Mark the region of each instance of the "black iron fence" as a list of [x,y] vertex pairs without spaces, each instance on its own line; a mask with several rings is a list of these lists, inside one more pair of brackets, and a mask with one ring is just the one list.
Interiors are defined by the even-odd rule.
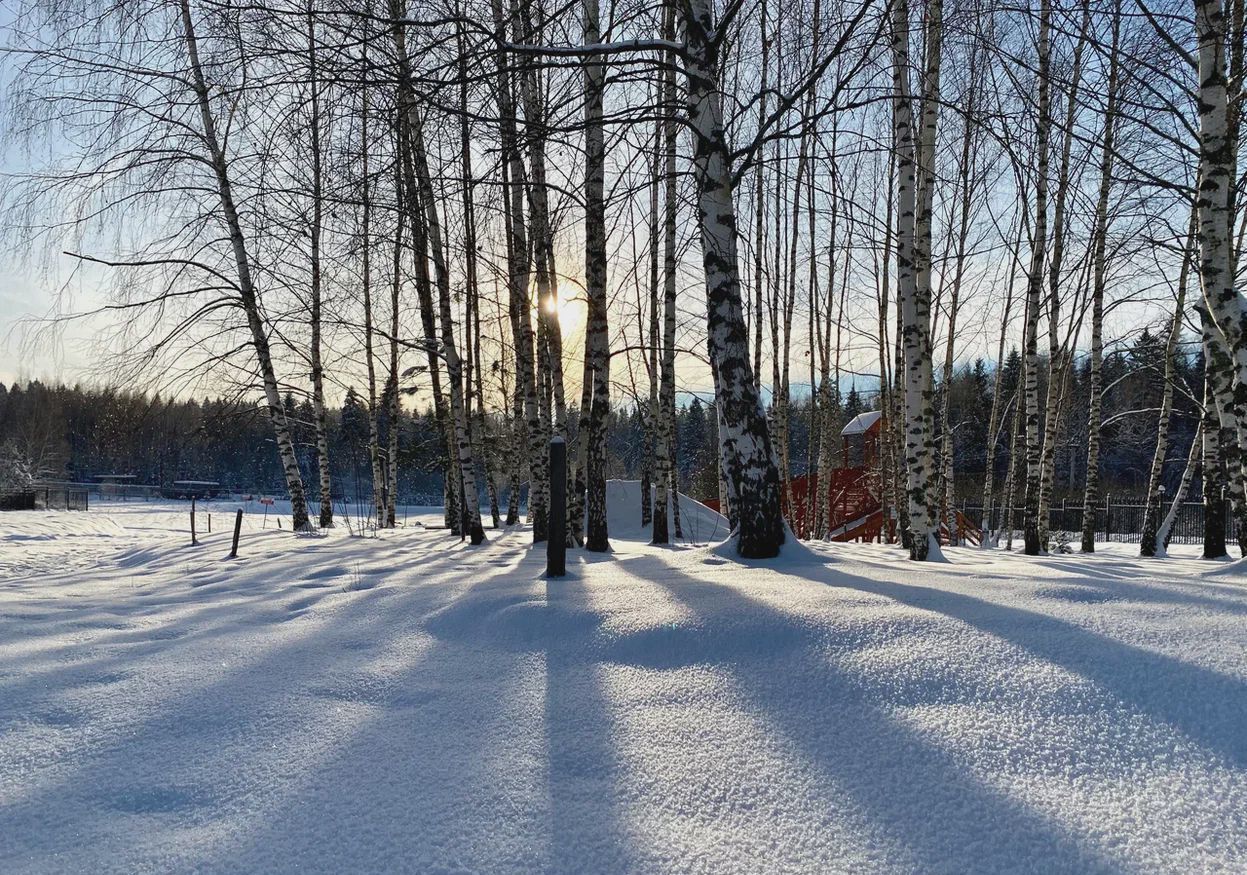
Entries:
[[32,510],[36,509],[36,496],[33,490],[0,490],[0,511],[9,511]]
[[[1140,542],[1147,507],[1145,502],[1138,499],[1122,503],[1116,502],[1111,497],[1095,509],[1095,531],[1097,540],[1136,543]],[[1205,510],[1202,502],[1184,502],[1179,507],[1170,531],[1169,544],[1195,544],[1203,542]],[[1062,502],[1049,507],[1049,530],[1055,534],[1068,533],[1072,542],[1081,539],[1084,509],[1081,502],[1077,504]],[[982,505],[966,504],[961,507],[962,513],[979,527],[983,529],[983,509]],[[1237,524],[1233,514],[1226,512],[1226,542],[1233,543],[1237,536]],[[1024,517],[1024,507],[1014,507],[1011,517],[1013,528],[1020,533]],[[1000,529],[1005,525],[1006,513],[1005,508],[993,507],[993,524]],[[1169,502],[1161,506],[1161,521],[1169,511]]]
[[79,511],[89,510],[90,498],[88,490],[78,485],[72,484],[59,484],[57,485],[47,485],[36,489],[36,492],[41,492],[41,507],[48,509]]
[[87,490],[72,484],[40,484],[25,489],[0,491],[0,510],[4,511],[49,509],[58,510],[85,511],[89,509],[90,500]]

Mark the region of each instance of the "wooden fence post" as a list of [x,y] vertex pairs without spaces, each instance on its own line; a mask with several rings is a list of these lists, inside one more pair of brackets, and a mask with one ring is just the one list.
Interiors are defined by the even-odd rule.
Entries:
[[192,501],[190,513],[190,526],[192,538],[192,545],[194,546],[198,544],[196,530],[196,500],[192,495]]
[[238,547],[242,520],[243,518],[243,510],[239,508],[236,514],[230,558],[237,558]]
[[566,539],[566,444],[562,437],[556,436],[551,439],[549,446],[549,516],[547,548],[547,577],[560,577],[565,576]]

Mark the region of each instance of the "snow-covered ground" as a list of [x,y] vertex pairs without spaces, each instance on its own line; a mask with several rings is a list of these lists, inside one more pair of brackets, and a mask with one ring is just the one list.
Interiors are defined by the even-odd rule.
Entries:
[[[238,561],[227,560],[231,504],[212,503],[213,533],[190,547],[183,504],[96,504],[89,512],[0,514],[0,872],[942,872],[1243,871],[1247,866],[1247,585],[1238,574],[1210,575],[1188,548],[1169,561],[1133,559],[1131,545],[1107,545],[1099,555],[1034,558],[951,548],[949,565],[913,567],[894,547],[823,545],[773,564],[741,565],[703,547],[656,548],[617,536],[612,558],[569,553],[569,578],[543,581],[543,553],[528,548],[526,530],[491,531],[489,544],[474,550],[416,522],[439,522],[438,512],[408,513],[408,527],[372,538],[295,536],[249,515]],[[616,506],[616,531],[639,539],[641,527]]]

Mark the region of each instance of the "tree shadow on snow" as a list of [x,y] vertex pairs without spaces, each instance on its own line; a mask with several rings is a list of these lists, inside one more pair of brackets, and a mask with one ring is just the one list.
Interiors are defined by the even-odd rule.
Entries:
[[[1083,557],[1078,560],[1048,558],[1042,565],[1075,575],[1073,579],[1064,582],[1100,587],[1107,596],[1148,603],[1202,606],[1238,614],[1247,614],[1247,589],[1241,585],[1220,583],[1211,580],[1165,581],[1164,585],[1153,584],[1167,571],[1162,564],[1165,560],[1149,560],[1158,563],[1150,573],[1119,570],[1096,565],[1094,559],[1089,564]],[[1208,570],[1218,567],[1210,562]]]
[[857,807],[918,860],[938,871],[994,871],[1017,866],[1020,860],[1041,861],[1049,871],[1108,871],[1112,870],[1058,828],[1019,803],[974,781],[948,754],[901,723],[863,693],[861,687],[823,655],[825,643],[812,625],[728,587],[697,580],[665,565],[647,576],[715,628],[724,617],[747,616],[745,625],[713,631],[691,631],[687,640],[670,639],[666,651],[673,663],[681,653],[693,661],[711,663],[728,671],[748,696],[759,717],[792,742],[812,765],[822,772],[833,789],[848,792]]
[[[609,707],[597,676],[590,642],[576,634],[563,631],[545,640],[545,722],[548,764],[550,862],[554,871],[636,872],[638,863],[630,858],[633,845],[617,815],[619,804],[618,764]],[[591,608],[584,584],[576,577],[574,566],[572,576],[546,580],[547,607],[561,617],[560,629],[580,629],[595,635],[602,620]],[[567,617],[584,617],[585,622],[568,624]],[[581,561],[596,561],[589,553]]]
[[[206,663],[201,681],[138,690],[132,704],[141,716],[126,726],[98,728],[86,749],[62,767],[31,782],[0,816],[0,834],[26,837],[5,850],[33,860],[52,842],[65,866],[89,869],[108,852],[115,866],[137,869],[161,867],[270,871],[295,868],[326,871],[510,867],[523,870],[543,865],[542,808],[500,779],[513,746],[539,766],[545,763],[540,730],[512,745],[503,715],[520,666],[510,648],[491,648],[468,631],[471,618],[453,616],[457,604],[469,615],[480,594],[498,585],[502,567],[487,570],[465,588],[422,587],[420,579],[464,558],[449,554],[420,564],[406,584],[362,593],[334,607],[331,621],[265,640],[224,663]],[[228,606],[209,603],[181,621],[200,633],[165,643],[161,654],[143,654],[144,659],[168,658],[191,666],[200,653],[185,648],[238,625],[263,606],[260,594]],[[211,823],[226,840],[180,845],[181,831]],[[126,659],[109,647],[79,670],[95,674]],[[44,696],[7,703],[65,723],[64,715],[42,709]],[[131,818],[142,817],[148,842],[117,848],[116,839],[139,827]],[[280,605],[291,595],[271,591],[266,597]],[[49,811],[58,811],[57,826],[47,824]],[[120,687],[116,698],[123,702],[132,696]],[[528,820],[515,813],[532,807]],[[129,667],[141,673],[142,659]]]
[[908,584],[862,579],[827,569],[813,577],[827,585],[881,595],[920,609],[934,611],[959,620],[1006,641],[1094,683],[1126,705],[1162,723],[1166,723],[1239,768],[1247,767],[1247,682],[1165,654],[1117,640],[1058,617],[959,593]]
[[[294,845],[303,864],[328,871],[509,871],[594,872],[636,871],[629,858],[631,844],[614,817],[617,801],[609,713],[587,655],[601,618],[593,612],[576,577],[554,582],[539,578],[544,552],[528,547],[521,561],[483,574],[446,605],[412,619],[413,626],[433,636],[433,642],[391,682],[353,730],[341,736],[324,762],[312,762],[240,851],[220,849],[229,864],[262,869],[269,846]],[[340,837],[376,833],[379,820],[385,826],[371,848]]]

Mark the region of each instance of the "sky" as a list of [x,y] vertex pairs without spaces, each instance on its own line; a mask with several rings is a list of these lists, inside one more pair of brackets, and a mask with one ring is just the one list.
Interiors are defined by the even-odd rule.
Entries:
[[[90,358],[86,343],[89,333],[76,329],[66,332],[65,342],[37,342],[30,321],[45,316],[56,297],[57,280],[39,274],[43,272],[30,263],[27,252],[14,248],[13,243],[0,235],[0,380],[9,383],[19,380],[72,380],[89,369]],[[13,174],[28,168],[17,143],[5,134],[7,125],[0,128],[0,173]],[[0,102],[7,103],[7,93],[12,81],[13,59],[0,53]],[[0,0],[0,48],[9,43],[8,29],[14,18],[13,5],[9,0]],[[8,108],[0,103],[0,112]]]
[[[39,256],[4,246],[0,238],[0,379],[6,383],[35,379],[66,382],[95,381],[106,371],[110,355],[119,341],[102,333],[105,321],[86,319],[59,326],[55,331],[40,330],[39,322],[58,301],[73,265],[63,258],[48,272],[37,266]],[[991,270],[983,270],[977,293],[967,299],[958,340],[958,362],[963,363],[980,356],[994,363],[999,317],[1000,282],[987,277]],[[704,327],[696,244],[682,259],[679,347],[694,351],[704,350]],[[874,348],[872,313],[850,314],[850,338],[844,364],[846,370],[860,373],[842,380],[845,391],[856,380],[859,388],[872,389],[877,381],[877,355]],[[565,380],[569,399],[579,396],[580,370],[578,359],[583,347],[583,304],[577,300],[563,309],[566,353]],[[710,391],[709,371],[698,354],[683,354],[677,358],[678,382],[685,397]],[[96,270],[77,276],[68,308],[80,313],[104,302],[103,275]],[[1126,309],[1115,315],[1107,334],[1122,334],[1133,326],[1165,317],[1163,307]],[[794,394],[804,394],[809,377],[803,328],[795,331],[792,381]],[[0,171],[15,172],[26,168],[14,144],[0,137]],[[612,379],[621,387],[630,382],[630,375],[642,382],[644,374],[629,375],[625,356],[614,358]],[[620,287],[621,308],[610,316],[616,324],[627,319],[632,290]],[[4,27],[13,18],[9,0],[0,0],[0,44],[5,40]],[[576,271],[577,255],[560,256],[560,271]],[[5,89],[11,76],[0,54],[0,95]],[[616,346],[636,342],[633,327],[623,338],[612,330]],[[347,383],[360,384],[357,374],[340,374],[339,395]],[[612,281],[622,287],[628,284],[621,266]],[[853,295],[869,302],[869,289],[855,289]],[[682,228],[682,239],[695,239],[693,227]],[[764,364],[763,383],[769,383],[770,363]],[[937,358],[942,359],[941,340],[937,337]],[[343,349],[348,362],[353,353]],[[797,313],[799,323],[807,314]]]
[[76,345],[58,342],[35,344],[30,319],[46,311],[45,303],[52,295],[10,258],[3,258],[0,262],[0,273],[4,278],[0,288],[0,379],[7,383],[35,379],[46,380],[72,380],[71,373],[79,371],[86,361],[79,352],[66,357],[66,348],[72,349]]
[[87,319],[50,325],[46,319],[59,304],[67,304],[76,311],[96,306],[104,300],[96,282],[75,283],[67,288],[59,271],[51,273],[30,265],[20,254],[7,249],[0,249],[0,334],[0,379],[6,383],[33,380],[66,382],[89,381],[99,370],[106,351],[102,320]]

